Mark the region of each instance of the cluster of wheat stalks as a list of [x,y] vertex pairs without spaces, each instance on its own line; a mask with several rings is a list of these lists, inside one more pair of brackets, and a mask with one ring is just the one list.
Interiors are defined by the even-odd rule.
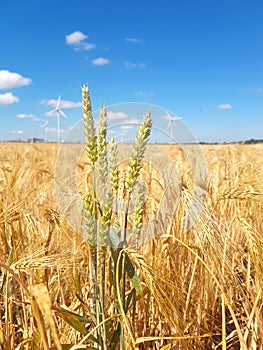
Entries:
[[[137,136],[143,140],[124,164],[118,165],[118,147],[112,142],[106,142],[107,121],[105,108],[103,106],[97,134],[94,128],[88,91],[83,89],[84,120],[86,133],[86,153],[79,163],[80,192],[84,202],[87,227],[85,238],[72,230],[60,211],[54,191],[54,170],[58,149],[58,145],[0,144],[0,349],[165,349],[263,349],[262,289],[263,281],[263,222],[262,145],[207,145],[203,147],[209,170],[209,179],[205,202],[193,193],[191,169],[180,147],[175,145],[159,146],[174,159],[182,183],[179,203],[172,221],[155,223],[157,231],[151,240],[140,243],[140,230],[143,221],[153,217],[164,190],[157,173],[143,158],[151,124],[149,115],[145,117]],[[148,186],[147,200],[141,198],[142,189],[137,189],[142,179]],[[186,220],[193,222],[186,231]],[[195,208],[202,208],[197,217]]]

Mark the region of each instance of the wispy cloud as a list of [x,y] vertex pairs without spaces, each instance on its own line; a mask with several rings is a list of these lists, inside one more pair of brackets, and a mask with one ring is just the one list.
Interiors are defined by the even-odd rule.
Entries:
[[[51,133],[56,132],[57,132],[57,128],[55,127],[45,127],[45,132]],[[69,130],[61,129],[60,128],[60,133],[62,134],[67,132]]]
[[87,41],[88,37],[88,36],[80,31],[76,31],[68,35],[66,35],[66,43],[69,45],[73,46],[75,51],[87,51],[95,48],[96,46],[96,45]]
[[140,90],[135,93],[135,94],[140,97],[147,98],[151,98],[156,94],[153,92],[149,92],[142,90]]
[[100,57],[92,60],[92,64],[96,66],[101,66],[106,65],[110,63],[109,59],[102,57]]
[[127,61],[124,62],[124,67],[127,69],[132,69],[141,68],[145,67],[145,64],[142,62],[138,63],[134,63]]
[[128,115],[123,112],[116,112],[108,111],[107,114],[109,120],[117,120],[124,119],[128,117]]
[[129,118],[131,119],[124,120],[121,126],[120,127],[121,131],[126,134],[130,130],[136,128],[134,127],[140,123],[140,121],[138,119],[134,118]]
[[17,73],[11,72],[7,70],[0,70],[0,89],[7,89],[25,86],[28,85],[29,85],[33,82],[32,81],[30,78],[26,78],[21,75]]
[[263,88],[257,88],[256,91],[258,93],[263,93]]
[[36,116],[33,114],[27,114],[19,113],[21,114],[17,114],[17,117],[20,119],[30,119],[34,121],[40,121],[40,119]]
[[120,127],[122,131],[130,131],[128,130],[133,129],[134,126],[133,125],[129,125],[123,124],[125,125],[121,125],[121,127]]
[[133,37],[129,37],[131,38],[126,38],[125,41],[129,43],[141,43],[145,42],[141,39]]
[[20,134],[18,135],[24,134],[24,131],[22,130],[11,130],[11,133],[16,134]]
[[46,127],[45,130],[47,132],[56,132],[57,130],[57,128],[53,127]]
[[131,118],[124,121],[125,126],[126,125],[128,124],[131,125],[136,125],[140,123],[140,120],[139,120],[135,118]]
[[[60,108],[68,109],[79,108],[83,105],[82,104],[81,102],[75,102],[67,100],[60,100]],[[40,103],[46,105],[50,106],[54,108],[56,108],[57,104],[57,99],[51,99],[49,100],[45,99],[40,102]]]
[[233,108],[233,106],[232,105],[228,103],[229,104],[221,104],[218,106],[218,110],[228,110]]
[[18,97],[13,95],[12,93],[8,92],[7,93],[1,94],[0,95],[0,106],[7,105],[19,102],[19,98]]
[[140,120],[135,118],[129,118],[131,119],[124,120],[120,127],[121,132],[122,130],[122,135],[123,135],[127,134],[130,130],[135,129],[138,124],[140,124]]

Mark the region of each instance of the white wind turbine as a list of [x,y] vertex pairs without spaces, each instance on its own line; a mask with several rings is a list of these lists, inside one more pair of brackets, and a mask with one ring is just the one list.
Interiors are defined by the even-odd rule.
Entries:
[[168,121],[167,128],[169,132],[170,139],[173,140],[175,124],[176,121],[181,119],[181,118],[177,116],[172,116],[167,110],[167,114],[162,118]]
[[47,127],[49,123],[49,120],[47,120],[39,127],[43,128],[45,135],[45,141],[47,142],[48,127],[47,129]]
[[57,116],[57,129],[58,143],[60,143],[60,135],[61,131],[60,126],[60,117],[63,116],[65,118],[67,118],[66,114],[60,109],[61,96],[59,96],[57,101],[56,108],[47,113],[48,116]]

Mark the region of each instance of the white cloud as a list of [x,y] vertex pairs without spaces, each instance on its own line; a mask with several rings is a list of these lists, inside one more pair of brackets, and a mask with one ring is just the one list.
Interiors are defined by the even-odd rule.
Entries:
[[17,117],[20,119],[32,118],[35,116],[32,114],[17,114]]
[[68,35],[66,35],[66,43],[73,46],[75,51],[87,51],[95,48],[96,47],[95,44],[94,44],[87,42],[88,36],[83,33],[79,31],[76,31]]
[[24,134],[24,131],[22,130],[11,130],[11,133],[16,134],[20,134],[18,135]]
[[146,65],[142,62],[138,63],[134,63],[127,61],[124,62],[124,67],[127,69],[142,68]]
[[28,85],[32,83],[32,81],[30,78],[26,78],[17,73],[11,72],[7,70],[0,70],[0,89],[6,89],[24,86]]
[[218,110],[225,110],[232,109],[233,108],[231,104],[221,104],[218,106]]
[[140,97],[147,98],[151,98],[156,94],[153,92],[148,92],[141,90],[140,90],[136,92],[136,95]]
[[123,124],[125,125],[121,125],[121,127],[120,127],[122,131],[127,131],[133,128],[135,126],[131,125],[127,125]]
[[[45,132],[49,133],[49,132],[53,133],[51,132],[57,132],[57,128],[55,127],[45,127]],[[61,133],[65,133],[68,131],[64,129],[60,129],[60,133],[63,134]]]
[[107,114],[109,120],[116,120],[123,119],[128,117],[128,115],[123,112],[116,112],[108,111]]
[[143,40],[142,39],[131,37],[133,38],[126,38],[125,41],[131,43],[143,43]]
[[45,130],[47,132],[55,132],[58,130],[54,127],[46,127]]
[[132,125],[137,124],[141,123],[140,122],[139,120],[135,118],[130,118],[132,119],[128,119],[123,122],[126,124],[134,124]]
[[79,31],[76,31],[68,35],[66,35],[66,43],[70,45],[73,45],[81,43],[81,42],[87,38],[88,38],[88,36]]
[[83,42],[80,44],[75,46],[74,50],[77,51],[88,51],[94,49],[96,47],[95,44],[84,42]]
[[33,114],[26,114],[20,113],[22,114],[17,114],[17,117],[20,119],[32,119],[34,121],[40,121],[40,119]]
[[0,94],[0,106],[11,104],[19,102],[19,98],[15,96],[11,93],[10,92],[6,92],[8,93]]
[[[75,102],[67,100],[60,100],[60,108],[70,109],[75,108],[79,108],[83,105],[82,104],[81,102]],[[41,101],[41,104],[44,104],[50,106],[54,108],[56,108],[57,104],[57,99],[53,99],[47,100],[45,99]]]
[[120,127],[121,130],[125,133],[126,133],[140,123],[140,121],[139,120],[135,118],[130,118],[132,119],[128,119],[124,121]]
[[93,58],[92,63],[93,65],[100,66],[106,65],[110,63],[109,59],[101,57],[98,58],[94,59]]

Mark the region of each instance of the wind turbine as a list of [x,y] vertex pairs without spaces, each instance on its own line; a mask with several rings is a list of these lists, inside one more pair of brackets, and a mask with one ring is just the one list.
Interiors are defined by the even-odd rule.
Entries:
[[60,117],[63,116],[65,118],[67,118],[66,114],[60,109],[61,96],[59,96],[57,101],[56,108],[47,113],[48,116],[57,116],[57,129],[58,143],[60,143],[60,132],[61,134],[60,125]]
[[45,133],[45,140],[47,143],[47,136],[48,130],[47,125],[49,124],[49,120],[47,120],[43,123],[45,124],[40,125],[41,129],[42,127]]
[[175,124],[176,121],[181,119],[181,118],[177,116],[172,116],[167,110],[167,113],[162,119],[168,120],[167,128],[169,132],[170,139],[173,140],[173,135]]

